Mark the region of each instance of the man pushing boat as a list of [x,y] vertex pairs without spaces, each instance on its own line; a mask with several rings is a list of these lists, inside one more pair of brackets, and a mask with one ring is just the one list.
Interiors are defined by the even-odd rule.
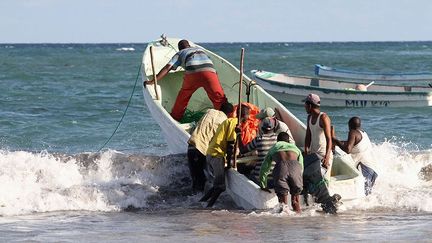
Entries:
[[342,150],[351,155],[351,156],[356,164],[356,168],[360,168],[361,171],[365,179],[365,194],[367,195],[371,194],[375,181],[378,176],[376,172],[376,163],[373,157],[372,152],[372,145],[369,138],[367,134],[361,127],[361,121],[359,117],[351,117],[348,123],[349,128],[348,139],[345,141],[341,141],[337,139],[334,133],[334,130],[332,130],[332,139]]
[[[236,129],[238,118],[234,117],[235,118],[229,118],[220,124],[209,144],[207,151],[206,162],[206,175],[209,182],[212,186],[210,190],[199,200],[202,201],[208,201],[207,207],[212,207],[221,193],[226,190],[225,179],[225,171],[226,165],[230,165],[231,160],[234,154],[235,143],[237,138]],[[239,118],[241,122],[245,122],[249,116],[249,107],[245,106],[241,106],[241,117]],[[238,110],[236,114],[239,114]]]
[[206,162],[206,154],[210,141],[215,133],[219,125],[228,118],[228,117],[233,111],[233,105],[230,103],[226,103],[222,105],[220,110],[208,109],[202,118],[198,122],[188,141],[188,150],[187,154],[188,158],[188,162],[192,180],[192,185],[193,191],[203,191],[205,184],[205,179],[204,170]]
[[328,184],[330,180],[331,170],[333,159],[332,148],[331,125],[331,121],[329,117],[326,113],[320,111],[320,98],[318,95],[310,93],[303,101],[305,102],[305,109],[308,115],[304,150],[305,154],[304,159],[304,171],[303,176],[305,200],[307,204],[307,195],[308,193],[314,196],[316,202],[321,204],[324,212],[334,214],[337,210],[337,203],[341,197],[337,194],[330,196],[328,189]]
[[[303,180],[302,176],[303,168],[303,158],[302,153],[298,147],[290,141],[290,136],[285,132],[281,132],[277,137],[277,142],[268,152],[260,169],[259,184],[261,189],[268,190],[268,181],[273,179],[274,188],[280,204],[288,205],[288,194],[291,194],[291,204],[294,211],[300,214],[301,210],[300,203],[300,198],[299,196],[303,188]],[[274,169],[271,169],[273,161],[275,162]],[[271,179],[267,177],[271,174],[273,174],[273,178]]]

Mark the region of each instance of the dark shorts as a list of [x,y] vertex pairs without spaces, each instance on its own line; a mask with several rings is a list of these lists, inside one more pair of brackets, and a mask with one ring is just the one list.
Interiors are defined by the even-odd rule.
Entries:
[[206,156],[204,155],[197,149],[191,145],[189,145],[188,148],[188,154],[187,152],[188,159],[188,163],[192,181],[192,186],[193,190],[198,191],[203,191],[206,180],[205,177],[204,172],[206,161]]
[[276,162],[273,172],[274,186],[275,191],[277,195],[286,195],[289,193],[292,195],[297,195],[301,193],[303,186],[303,179],[302,170],[301,166],[299,162],[295,160],[288,161],[284,161]]

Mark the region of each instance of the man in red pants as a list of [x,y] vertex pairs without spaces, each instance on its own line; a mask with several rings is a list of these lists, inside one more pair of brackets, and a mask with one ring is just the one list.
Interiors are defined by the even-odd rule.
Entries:
[[[171,112],[171,116],[176,120],[179,121],[183,116],[189,101],[193,93],[199,88],[204,88],[215,109],[219,110],[223,103],[227,102],[225,95],[220,83],[215,69],[214,68],[213,63],[204,51],[204,50],[198,47],[191,47],[187,40],[181,40],[178,44],[178,48],[179,50],[157,75],[157,79],[161,80],[170,70],[174,70],[181,66],[185,69],[184,81],[178,94],[174,105]],[[144,81],[145,84],[153,84],[155,80]]]

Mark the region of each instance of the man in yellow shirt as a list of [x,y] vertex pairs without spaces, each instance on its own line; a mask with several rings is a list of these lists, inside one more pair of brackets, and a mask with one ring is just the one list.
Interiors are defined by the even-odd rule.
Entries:
[[[212,207],[221,193],[226,190],[225,181],[225,165],[227,161],[229,164],[233,155],[237,135],[235,129],[238,122],[238,118],[229,118],[222,122],[219,126],[209,145],[206,158],[207,166],[206,170],[209,183],[211,183],[212,187],[203,197],[200,201],[205,201],[209,200],[207,207]],[[247,121],[249,114],[249,107],[245,106],[241,106],[241,116],[240,121],[242,122]]]

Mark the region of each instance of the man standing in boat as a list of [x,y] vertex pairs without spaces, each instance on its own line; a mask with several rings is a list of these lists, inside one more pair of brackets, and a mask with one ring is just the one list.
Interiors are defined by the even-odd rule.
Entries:
[[[165,65],[157,75],[157,80],[160,80],[168,74],[170,70],[174,70],[181,66],[183,67],[185,71],[184,80],[171,112],[171,115],[175,120],[180,121],[184,114],[189,101],[193,93],[198,89],[202,87],[205,90],[215,109],[219,110],[222,104],[227,102],[223,89],[220,83],[215,69],[213,63],[204,50],[198,47],[191,47],[187,40],[181,40],[178,44],[179,51],[172,58],[169,63]],[[155,80],[149,80],[144,82],[144,84],[153,84]]]
[[[228,118],[220,124],[209,144],[206,159],[206,172],[207,178],[212,187],[199,201],[208,201],[207,207],[212,207],[221,193],[226,190],[225,179],[225,170],[226,164],[230,162],[233,156],[236,139],[237,139],[236,128],[238,121],[238,117]],[[241,105],[241,116],[240,121],[243,122],[247,121],[249,114],[249,107]],[[238,110],[236,114],[239,114]]]
[[368,136],[366,132],[361,129],[361,121],[359,117],[351,117],[348,123],[349,130],[348,137],[347,141],[341,141],[337,139],[334,133],[334,130],[332,130],[332,139],[334,143],[347,153],[350,154],[356,164],[356,168],[360,167],[362,173],[365,178],[365,194],[368,195],[372,192],[372,188],[378,175],[376,172],[375,167],[376,166],[375,161],[372,155],[372,145]]
[[228,117],[233,111],[233,105],[227,102],[222,105],[220,111],[213,109],[208,109],[202,118],[198,122],[188,141],[188,160],[192,181],[192,187],[193,191],[204,191],[205,180],[204,169],[206,161],[206,154],[210,141],[214,135],[219,125],[228,118]]

